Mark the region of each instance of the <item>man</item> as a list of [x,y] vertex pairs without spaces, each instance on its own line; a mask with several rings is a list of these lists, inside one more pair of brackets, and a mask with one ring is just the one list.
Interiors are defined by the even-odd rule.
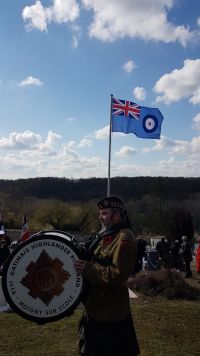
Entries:
[[165,237],[163,237],[162,236],[161,241],[158,242],[156,246],[156,251],[157,249],[160,258],[161,258],[164,268],[169,268],[169,257],[170,247],[169,243],[165,240]]
[[78,272],[82,274],[86,284],[86,290],[83,299],[83,303],[86,309],[86,316],[80,328],[80,338],[84,340],[82,344],[81,355],[88,356],[135,356],[139,354],[139,349],[131,315],[128,288],[126,283],[136,261],[136,241],[132,232],[124,205],[118,197],[107,197],[98,202],[99,212],[99,220],[103,227],[101,231],[98,242],[89,261],[83,260],[79,260],[75,262],[75,267]]
[[186,273],[185,278],[187,278],[192,277],[192,273],[191,269],[190,264],[192,261],[193,260],[192,255],[191,246],[189,241],[188,240],[187,236],[182,236],[182,241],[183,241],[181,245],[181,251],[182,255],[185,265],[185,269]]
[[[198,244],[196,251],[196,271],[199,275],[200,273],[200,241],[199,239]],[[200,283],[200,280],[197,282]]]
[[3,273],[3,271],[4,265],[10,254],[10,252],[8,244],[6,240],[0,240],[0,275],[4,274]]
[[178,272],[179,272],[181,268],[180,249],[180,242],[177,238],[177,240],[172,241],[170,248],[171,254],[171,267],[177,271]]
[[134,271],[132,272],[137,273],[138,273],[142,270],[143,264],[143,259],[146,255],[146,247],[147,243],[145,239],[140,237],[136,240],[137,244],[137,259]]

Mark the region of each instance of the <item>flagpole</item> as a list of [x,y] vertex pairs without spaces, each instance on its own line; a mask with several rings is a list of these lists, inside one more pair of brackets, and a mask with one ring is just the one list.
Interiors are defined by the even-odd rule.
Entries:
[[111,93],[111,97],[110,112],[110,117],[109,134],[109,147],[108,164],[108,173],[107,190],[107,196],[109,197],[111,192],[110,183],[110,173],[111,157],[111,140],[112,124],[112,102],[113,96]]

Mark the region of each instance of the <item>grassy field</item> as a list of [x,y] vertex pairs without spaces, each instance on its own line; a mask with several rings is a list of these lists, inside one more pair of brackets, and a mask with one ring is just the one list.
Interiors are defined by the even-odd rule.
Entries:
[[[162,298],[148,299],[143,297],[139,297],[131,301],[132,312],[141,350],[141,356],[195,356],[200,355],[200,301],[184,301],[176,300],[170,301]],[[20,317],[14,313],[4,313],[0,314],[0,356],[19,356],[23,355],[36,356],[74,356],[78,355],[76,347],[77,335],[77,327],[82,311],[78,308],[72,316],[50,324],[39,326]]]

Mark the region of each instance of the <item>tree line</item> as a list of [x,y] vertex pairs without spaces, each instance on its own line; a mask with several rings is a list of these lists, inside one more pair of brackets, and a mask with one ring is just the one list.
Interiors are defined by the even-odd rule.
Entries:
[[[33,197],[41,199],[58,199],[64,201],[73,202],[77,201],[86,202],[93,199],[97,199],[106,195],[107,187],[107,178],[70,179],[66,178],[48,177],[37,177],[39,178],[34,178],[11,180],[6,180],[0,179],[0,192],[6,193],[11,195],[15,198]],[[193,194],[200,194],[200,178],[168,177],[115,177],[111,179],[111,192],[120,196],[125,200],[134,199],[134,200],[139,199],[146,195],[152,195],[160,197],[164,199],[174,198],[178,200],[186,199]]]
[[[52,228],[67,231],[78,231],[93,232],[98,228],[98,224],[96,202],[101,198],[106,195],[107,185],[107,178],[72,179],[51,177],[35,178],[12,180],[0,180],[0,209],[3,215],[7,228],[20,228],[23,214],[26,213],[29,218],[29,225],[34,230],[40,230],[46,228]],[[166,177],[116,177],[111,179],[111,193],[120,197],[125,201],[129,214],[131,222],[137,234],[162,234],[174,236],[188,233],[192,236],[192,231],[200,231],[200,178]]]

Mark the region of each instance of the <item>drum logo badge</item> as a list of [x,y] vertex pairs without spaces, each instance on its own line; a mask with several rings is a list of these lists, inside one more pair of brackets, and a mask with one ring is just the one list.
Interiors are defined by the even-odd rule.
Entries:
[[71,277],[69,272],[64,270],[63,264],[57,257],[53,259],[48,254],[44,249],[42,251],[38,258],[35,262],[31,262],[26,269],[27,274],[20,280],[21,284],[29,290],[28,294],[34,299],[38,298],[47,306],[55,296],[59,296],[64,290],[63,284]]

